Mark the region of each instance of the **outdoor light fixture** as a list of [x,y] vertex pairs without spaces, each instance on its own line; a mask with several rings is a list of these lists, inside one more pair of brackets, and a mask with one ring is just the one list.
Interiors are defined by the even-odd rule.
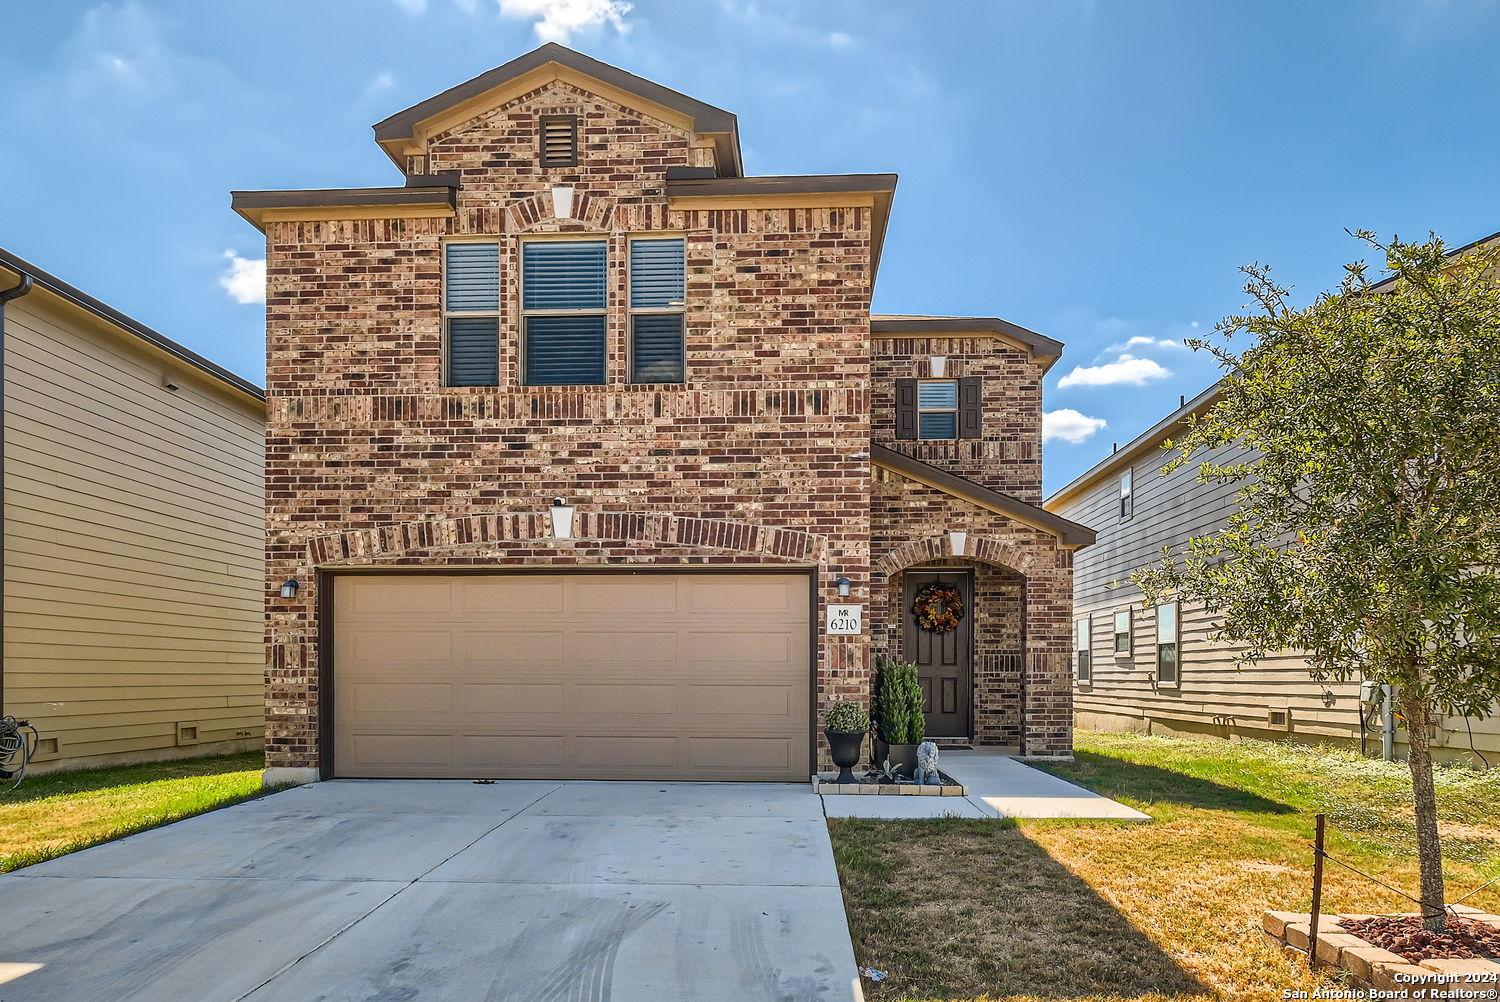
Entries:
[[841,597],[848,597],[851,592],[851,583],[850,579],[844,576],[840,576],[835,582],[837,589],[837,594]]
[[299,588],[299,583],[294,577],[284,581],[280,587],[280,596],[285,599],[295,598]]
[[570,539],[573,535],[573,527],[574,507],[566,504],[565,499],[557,496],[553,501],[553,506],[549,512],[553,538],[558,539]]
[[556,185],[551,190],[553,204],[554,216],[558,218],[571,218],[573,213],[574,188],[570,185]]

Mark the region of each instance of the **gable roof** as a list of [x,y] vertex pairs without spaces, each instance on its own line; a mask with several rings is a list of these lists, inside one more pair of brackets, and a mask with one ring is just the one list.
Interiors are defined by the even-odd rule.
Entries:
[[239,393],[263,403],[265,397],[264,390],[258,386],[118,311],[0,247],[0,272],[9,272],[23,279],[28,275],[33,281],[33,292],[40,290],[72,306],[83,310],[155,348],[182,361]]
[[1008,517],[1057,537],[1064,547],[1079,548],[1092,544],[1097,536],[1094,530],[1024,501],[905,455],[883,445],[871,444],[871,462],[908,478]]
[[999,318],[989,317],[958,317],[948,316],[871,314],[871,334],[894,335],[907,334],[919,336],[947,335],[958,336],[977,333],[996,335],[1002,340],[1028,351],[1032,358],[1043,362],[1044,374],[1061,357],[1064,343]]
[[373,126],[376,140],[400,169],[406,169],[403,150],[413,144],[422,144],[424,124],[473,102],[476,115],[484,108],[486,96],[527,75],[536,75],[535,85],[557,78],[559,69],[582,75],[651,106],[664,109],[690,121],[693,133],[714,141],[721,176],[742,177],[743,171],[736,115],[550,41],[536,49],[414,105],[387,118]]

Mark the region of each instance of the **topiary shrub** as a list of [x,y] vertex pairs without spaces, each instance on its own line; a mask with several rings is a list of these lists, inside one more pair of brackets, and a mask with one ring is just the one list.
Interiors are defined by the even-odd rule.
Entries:
[[863,732],[869,728],[869,717],[863,705],[853,701],[836,701],[827,711],[824,718],[825,730],[837,732]]
[[925,736],[924,700],[918,678],[918,667],[915,663],[883,658],[877,664],[874,708],[881,738],[889,744],[918,744]]

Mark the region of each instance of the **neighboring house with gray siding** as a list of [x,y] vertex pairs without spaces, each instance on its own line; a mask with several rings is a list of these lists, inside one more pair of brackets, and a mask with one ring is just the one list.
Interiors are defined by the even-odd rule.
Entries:
[[263,735],[263,477],[264,397],[259,388],[21,259],[0,250],[0,325],[3,329],[4,555],[3,655],[0,659],[0,713],[30,719],[42,734],[34,771],[258,749]]
[[[1254,458],[1246,450],[1232,447],[1201,454],[1168,475],[1160,470],[1176,454],[1162,449],[1163,440],[1181,436],[1185,419],[1206,412],[1217,401],[1217,387],[1211,387],[1137,438],[1118,449],[1045,501],[1045,509],[1096,530],[1096,544],[1076,553],[1074,567],[1074,623],[1075,723],[1083,729],[1359,743],[1363,717],[1359,682],[1321,684],[1311,679],[1305,659],[1292,651],[1236,670],[1231,646],[1211,639],[1214,617],[1197,603],[1145,608],[1141,591],[1130,582],[1132,573],[1160,559],[1163,547],[1182,548],[1190,538],[1218,531],[1234,508],[1238,484],[1202,483],[1196,477],[1202,461],[1227,464]],[[1434,754],[1441,758],[1477,761],[1470,750],[1470,727],[1460,718],[1441,718],[1434,741]],[[1473,746],[1493,764],[1500,763],[1500,718],[1471,723]],[[1381,744],[1379,713],[1368,720],[1367,748],[1378,755]],[[1397,729],[1398,753],[1406,735]]]

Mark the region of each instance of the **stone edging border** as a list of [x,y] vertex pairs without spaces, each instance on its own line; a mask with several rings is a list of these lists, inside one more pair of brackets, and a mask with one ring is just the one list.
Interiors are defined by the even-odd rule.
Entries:
[[926,785],[865,783],[839,784],[832,782],[837,773],[819,773],[811,778],[814,792],[823,795],[898,795],[921,796],[948,796],[961,797],[967,794],[966,787],[953,781],[945,772],[941,774],[949,782],[939,786]]
[[[1377,947],[1343,929],[1340,922],[1374,917],[1365,913],[1320,916],[1317,956],[1318,963],[1346,970],[1350,976],[1350,987],[1363,990],[1408,991],[1411,998],[1427,997],[1416,993],[1436,988],[1466,988],[1483,993],[1498,987],[1495,981],[1464,981],[1468,975],[1500,976],[1500,962],[1490,959],[1435,959],[1413,964],[1396,954]],[[1263,917],[1263,931],[1271,944],[1306,959],[1309,944],[1310,914],[1267,910]],[[1500,917],[1458,904],[1451,909],[1461,917],[1471,918],[1500,928]],[[1483,994],[1468,997],[1483,998]]]

